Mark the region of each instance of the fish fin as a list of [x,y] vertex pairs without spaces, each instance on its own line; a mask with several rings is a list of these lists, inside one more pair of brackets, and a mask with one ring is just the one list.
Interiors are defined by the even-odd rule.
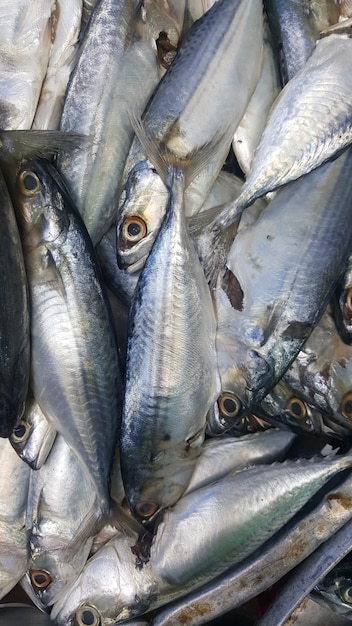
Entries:
[[223,209],[218,215],[215,219],[215,223],[218,228],[222,230],[226,230],[233,225],[236,224],[236,230],[241,217],[243,210],[247,206],[239,203],[240,196],[232,202],[225,205]]
[[159,141],[147,132],[142,121],[141,117],[133,111],[130,114],[130,119],[133,129],[144,149],[148,158],[154,166],[165,185],[169,188],[169,167],[180,169],[184,172],[185,180],[185,188],[187,188],[192,182],[205,168],[219,146],[229,134],[229,130],[227,129],[214,139],[203,145],[189,152],[186,157],[179,157],[171,150],[167,146],[164,141]]
[[223,229],[217,225],[218,214],[223,212],[223,205],[201,213],[189,219],[189,227],[190,233],[202,265],[206,279],[211,289],[215,289],[219,274],[223,272],[229,251],[235,237],[239,223],[239,219],[230,224],[227,228]]
[[15,160],[19,161],[26,158],[37,157],[47,158],[59,153],[61,149],[70,150],[79,148],[89,140],[88,136],[75,133],[67,133],[62,131],[52,130],[8,130],[10,131],[0,130],[0,161],[9,162]]

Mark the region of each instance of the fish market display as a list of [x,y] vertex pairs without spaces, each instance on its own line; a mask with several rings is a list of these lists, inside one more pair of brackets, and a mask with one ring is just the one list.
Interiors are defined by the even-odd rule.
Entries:
[[[352,3],[348,0],[13,0],[0,6],[0,195],[1,199],[0,384],[0,615],[9,623],[51,623],[55,626],[115,626],[128,620],[135,626],[200,626],[229,613],[235,624],[280,626],[308,595],[329,611],[352,620],[351,526],[352,522],[352,356],[351,351],[352,165],[351,126]],[[23,598],[23,592],[34,607],[4,605]]]

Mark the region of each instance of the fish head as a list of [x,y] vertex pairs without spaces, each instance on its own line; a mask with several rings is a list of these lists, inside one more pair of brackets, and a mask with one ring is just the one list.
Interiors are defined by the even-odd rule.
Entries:
[[218,434],[240,425],[241,421],[245,418],[252,409],[264,396],[273,384],[274,376],[274,365],[255,349],[250,350],[236,338],[224,333],[218,333],[216,338],[218,361],[218,368],[221,384],[221,391],[216,402],[208,412],[207,421],[207,429],[209,433]]
[[129,273],[133,273],[142,268],[154,242],[166,211],[169,195],[166,187],[154,167],[147,161],[139,162],[131,171],[121,194],[119,213],[117,224],[117,258],[119,267],[125,270]]
[[352,615],[352,572],[351,555],[349,554],[339,562],[316,586],[313,590],[312,597],[320,602],[329,606],[334,612],[348,615]]
[[53,171],[51,166],[40,159],[26,161],[20,169],[16,179],[16,212],[20,229],[22,233],[24,246],[35,247],[44,244],[65,239],[69,224],[67,215],[63,208],[63,197],[55,181],[49,173],[49,168]]

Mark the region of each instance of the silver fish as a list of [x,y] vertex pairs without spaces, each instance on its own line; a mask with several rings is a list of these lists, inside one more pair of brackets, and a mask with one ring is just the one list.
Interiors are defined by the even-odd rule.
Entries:
[[[137,616],[166,603],[205,583],[251,554],[284,526],[327,481],[344,469],[351,468],[351,457],[346,457],[309,461],[289,461],[269,466],[260,466],[237,472],[214,484],[202,488],[180,499],[174,507],[166,512],[158,528],[151,548],[150,561],[137,570],[130,547],[132,540],[121,534],[111,540],[88,561],[80,576],[65,597],[61,597],[53,607],[51,616],[59,626],[70,624],[87,610],[101,626],[105,626]],[[214,522],[218,530],[214,536]]]
[[[262,31],[263,27],[262,4],[257,0],[219,0],[203,17],[195,22],[182,43],[172,64],[160,83],[143,114],[143,124],[147,134],[157,142],[163,151],[170,153],[174,161],[185,167],[191,165],[198,175],[191,178],[185,193],[185,204],[186,216],[198,213],[227,156],[235,129],[242,118],[259,76],[262,57]],[[118,238],[118,257],[119,265],[131,272],[140,269],[151,247],[166,211],[167,201],[167,190],[137,137],[133,142],[127,160],[122,181],[124,187],[121,199],[117,226]],[[170,97],[170,93],[178,93],[178,98]]]
[[66,590],[68,585],[77,578],[87,560],[98,525],[100,510],[96,493],[92,486],[91,478],[73,450],[71,450],[61,435],[58,435],[46,463],[37,471],[31,473],[27,505],[26,524],[28,535],[28,569],[27,576],[42,605],[48,608]]
[[[77,150],[72,154],[61,152],[58,161],[58,167],[66,180],[75,205],[80,212],[94,245],[98,242],[111,225],[117,210],[117,197],[121,176],[133,135],[133,131],[130,121],[130,111],[132,107],[140,114],[158,81],[155,55],[147,40],[143,39],[137,31],[136,11],[139,4],[138,0],[102,0],[95,8],[81,43],[79,59],[72,74],[65,100],[60,126],[63,131],[81,133],[91,137],[86,148]],[[98,44],[104,40],[104,47]]]
[[352,60],[352,40],[346,36],[332,35],[317,43],[316,49],[301,71],[296,74],[280,93],[273,106],[241,194],[232,205],[226,208],[218,219],[218,223],[223,227],[232,222],[242,210],[257,198],[303,175],[332,158],[351,143],[352,137],[350,121],[352,110],[352,81],[347,80],[350,75],[348,69]]
[[0,558],[0,598],[4,597],[16,584],[23,576],[27,567],[27,539],[25,527],[25,517],[30,469],[18,456],[6,439],[0,439],[0,459],[2,469],[0,479],[0,543],[1,547]]
[[130,508],[138,518],[147,519],[161,508],[172,505],[184,492],[191,475],[204,438],[207,412],[218,391],[218,382],[216,370],[215,337],[216,322],[210,294],[201,266],[188,232],[184,215],[184,173],[180,170],[171,168],[169,208],[157,238],[139,279],[131,312],[127,355],[126,388],[121,428],[120,451],[122,475]]
[[108,484],[121,406],[121,383],[116,342],[108,302],[102,286],[92,247],[83,224],[58,186],[57,176],[53,179],[44,163],[37,160],[23,164],[16,181],[17,213],[20,224],[30,293],[32,320],[32,387],[35,398],[48,419],[65,438],[87,469],[96,488],[103,514],[107,510],[109,499]]
[[[224,277],[231,276],[233,295],[229,298],[229,290],[220,287],[224,278],[219,278],[219,288],[215,291],[218,325],[216,340],[226,344],[228,357],[219,363],[222,391],[231,394],[234,405],[233,421],[252,409],[280,379],[298,353],[322,314],[343,269],[350,249],[349,206],[351,174],[352,152],[347,151],[339,158],[280,190],[267,208],[263,210],[255,223],[242,229],[235,238],[227,262],[228,270]],[[229,426],[228,419],[226,426],[217,424],[218,432]],[[323,245],[325,252],[323,257],[318,253]]]

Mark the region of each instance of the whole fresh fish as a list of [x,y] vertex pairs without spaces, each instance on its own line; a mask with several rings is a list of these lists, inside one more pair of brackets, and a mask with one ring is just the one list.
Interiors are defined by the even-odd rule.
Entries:
[[31,473],[26,516],[26,525],[28,536],[28,567],[27,576],[42,605],[47,607],[54,603],[59,596],[80,573],[88,557],[95,533],[97,529],[100,512],[97,495],[92,487],[91,478],[73,450],[67,444],[61,435],[58,435],[46,463],[37,471]]
[[[107,543],[88,561],[81,574],[68,593],[53,606],[51,616],[59,626],[65,626],[77,622],[86,610],[92,623],[99,623],[105,626],[137,616],[177,598],[211,580],[253,553],[278,531],[334,476],[351,466],[351,456],[311,461],[288,461],[282,464],[264,465],[236,472],[213,484],[204,487],[180,499],[174,507],[165,512],[163,520],[159,526],[151,548],[150,560],[141,568],[136,568],[130,545],[132,541],[122,534]],[[217,531],[214,535],[214,523]]]
[[20,226],[29,286],[32,318],[31,323],[32,351],[32,387],[35,398],[48,419],[76,453],[91,477],[103,513],[108,510],[109,494],[108,486],[121,406],[121,383],[116,342],[108,302],[102,285],[93,250],[82,221],[72,208],[55,173],[43,160],[26,161],[19,172],[16,181],[17,214]]
[[[185,167],[191,167],[199,175],[194,175],[188,185],[185,194],[186,217],[199,211],[227,156],[234,132],[244,113],[255,87],[261,66],[262,56],[262,34],[263,28],[262,5],[259,0],[219,0],[204,16],[195,22],[180,46],[175,58],[149,102],[143,114],[143,123],[146,132],[175,163]],[[122,178],[123,187],[117,224],[118,242],[118,264],[132,273],[141,268],[150,250],[165,213],[167,204],[167,190],[155,169],[138,137],[132,143]]]
[[215,315],[208,285],[187,229],[184,213],[184,174],[180,169],[171,167],[169,172],[170,198],[168,210],[138,282],[130,316],[126,371],[126,387],[120,437],[120,454],[122,475],[128,502],[133,513],[139,519],[146,520],[162,508],[173,505],[183,493],[189,481],[205,435],[206,414],[218,392],[215,345]]
[[[155,54],[150,46],[147,32],[144,40],[138,30],[137,9],[140,3],[136,0],[103,0],[97,4],[84,34],[77,63],[72,73],[63,108],[60,129],[66,132],[82,133],[90,138],[85,148],[69,153],[62,151],[58,160],[58,166],[70,190],[74,204],[80,212],[94,245],[98,242],[111,225],[117,210],[120,179],[133,136],[133,131],[130,120],[130,112],[132,108],[140,114],[157,83],[157,71]],[[104,40],[104,46],[99,44]]]
[[0,437],[9,437],[24,411],[28,387],[30,359],[29,352],[29,320],[27,283],[21,244],[13,207],[3,175],[0,170],[1,225],[0,234],[0,270],[1,278],[0,303]]
[[39,469],[45,462],[54,442],[56,435],[56,431],[52,424],[49,423],[38,404],[33,397],[27,398],[24,414],[9,438],[11,444],[21,459],[27,463],[34,470]]
[[51,45],[52,16],[55,6],[54,0],[18,0],[14,3],[4,0],[0,4],[1,41],[0,46],[0,128],[4,130],[27,129],[31,127],[37,106],[43,81],[46,73]]
[[347,538],[349,528],[342,528],[352,517],[352,482],[350,476],[337,487],[325,494],[321,502],[297,515],[275,535],[272,539],[242,562],[207,584],[158,610],[151,620],[151,626],[183,626],[185,622],[191,626],[198,626],[224,614],[248,601],[270,587],[311,554],[322,544],[341,529]]
[[51,21],[51,37],[52,43],[44,82],[41,88],[40,96],[32,127],[36,129],[57,129],[59,125],[65,94],[72,67],[81,24],[82,12],[82,0],[61,0],[59,4],[55,3]]
[[16,584],[23,576],[27,567],[27,537],[25,527],[25,515],[28,491],[30,468],[20,459],[6,439],[0,439],[0,460],[2,469],[0,479],[0,543],[1,547],[0,558],[0,598],[4,597]]
[[[240,231],[235,238],[227,262],[227,269],[215,292],[218,325],[216,342],[225,343],[228,357],[218,362],[222,392],[230,393],[232,400],[231,419],[227,419],[225,424],[215,423],[215,433],[228,427],[253,408],[280,379],[296,356],[321,316],[332,294],[335,285],[344,268],[350,249],[349,212],[352,153],[348,150],[340,157],[281,189],[255,222]],[[318,252],[324,247],[324,257]]]
[[352,81],[347,80],[350,75],[348,69],[352,60],[352,39],[343,35],[332,35],[317,42],[315,51],[300,72],[295,75],[280,93],[273,106],[241,194],[230,207],[226,207],[218,218],[218,223],[223,228],[234,220],[242,210],[257,198],[305,174],[335,156],[350,144],[352,138],[350,122],[352,107]]
[[282,83],[284,86],[302,68],[312,53],[321,30],[336,22],[339,14],[337,3],[326,0],[265,0],[265,5],[273,34],[279,60],[279,64]]

